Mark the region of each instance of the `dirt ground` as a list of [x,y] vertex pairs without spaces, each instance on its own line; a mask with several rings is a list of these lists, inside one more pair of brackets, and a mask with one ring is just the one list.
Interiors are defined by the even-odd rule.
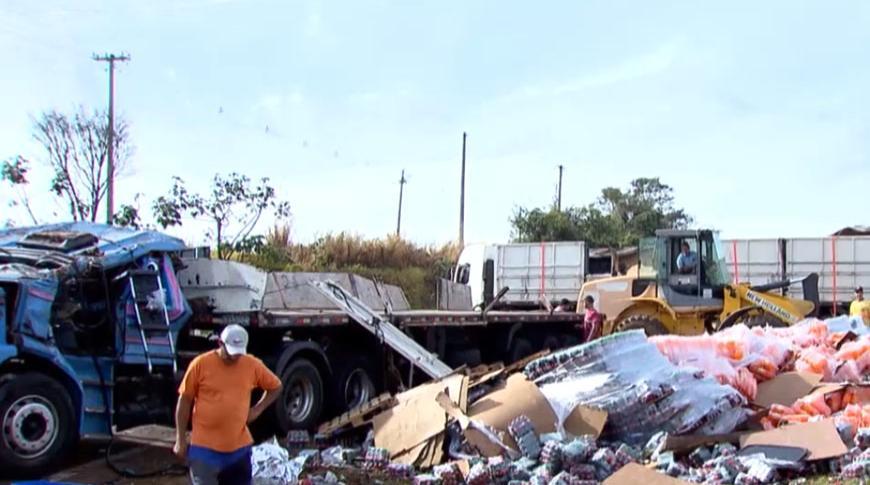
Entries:
[[[104,455],[104,447],[89,447],[81,450],[76,459],[61,471],[51,474],[43,479],[52,481],[79,484],[110,485],[125,485],[129,484],[156,485],[183,485],[188,483],[186,476],[179,474],[184,469],[176,468],[173,474],[162,474],[147,478],[126,478],[120,475],[107,465]],[[169,467],[178,463],[167,449],[142,446],[133,446],[113,451],[113,463],[119,468],[137,472],[158,471]]]

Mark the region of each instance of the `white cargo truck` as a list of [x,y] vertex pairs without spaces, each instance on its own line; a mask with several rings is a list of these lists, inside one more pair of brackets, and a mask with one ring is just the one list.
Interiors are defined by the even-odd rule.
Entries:
[[468,285],[471,291],[471,305],[484,307],[490,304],[501,289],[507,287],[508,291],[498,300],[498,307],[528,308],[541,306],[542,297],[550,302],[558,302],[564,298],[575,303],[587,272],[588,255],[586,244],[581,241],[564,241],[558,242],[498,244],[470,244],[463,248],[453,275],[453,282]]
[[[749,282],[758,285],[781,280],[800,278],[811,273],[819,273],[819,289],[822,315],[840,314],[845,312],[854,295],[853,291],[857,286],[870,287],[870,236],[830,236],[813,238],[780,238],[734,239],[724,241],[726,257],[735,281]],[[800,288],[792,288],[793,296],[797,296]]]

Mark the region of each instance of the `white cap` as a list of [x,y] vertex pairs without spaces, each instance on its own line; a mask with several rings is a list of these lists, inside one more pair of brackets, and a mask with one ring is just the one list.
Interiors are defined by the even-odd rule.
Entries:
[[233,355],[241,355],[246,354],[246,349],[249,339],[247,331],[241,326],[236,324],[232,324],[224,328],[220,336],[220,340],[224,345],[228,354]]

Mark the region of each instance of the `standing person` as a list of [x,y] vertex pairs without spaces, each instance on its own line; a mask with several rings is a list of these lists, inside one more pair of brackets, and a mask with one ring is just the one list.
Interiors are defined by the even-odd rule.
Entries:
[[859,286],[855,289],[855,299],[850,305],[849,316],[862,316],[862,308],[867,307],[869,302],[865,301],[864,296],[864,292],[863,287]]
[[587,295],[584,299],[584,305],[585,311],[583,323],[585,342],[589,342],[600,337],[601,335],[603,321],[603,317],[594,307],[594,299],[591,295]]
[[[281,382],[259,359],[246,354],[248,335],[245,329],[238,325],[229,325],[221,333],[218,349],[198,356],[191,363],[179,388],[179,397],[176,412],[176,427],[177,435],[174,452],[179,458],[188,460],[190,480],[193,485],[248,485],[252,481],[251,458],[252,437],[247,426],[275,401],[280,394]],[[258,388],[265,391],[261,399],[251,408],[251,391]],[[189,444],[186,433],[192,410],[192,432]]]
[[560,303],[554,310],[555,313],[570,312],[571,310],[571,304],[569,300],[565,298],[563,298],[560,302]]

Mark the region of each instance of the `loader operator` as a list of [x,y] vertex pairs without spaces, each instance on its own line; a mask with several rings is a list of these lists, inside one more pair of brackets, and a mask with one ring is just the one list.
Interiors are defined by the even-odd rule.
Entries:
[[[198,356],[190,363],[179,389],[179,397],[176,412],[176,441],[173,452],[181,459],[187,458],[191,483],[195,485],[248,485],[252,482],[251,454],[252,436],[247,426],[275,401],[280,394],[281,382],[259,359],[246,354],[248,335],[245,329],[238,325],[229,325],[221,333],[218,349]],[[251,408],[251,391],[258,388],[265,391],[260,400]],[[192,412],[192,432],[189,444],[186,431]]]
[[677,271],[682,274],[689,274],[694,273],[698,262],[696,253],[690,250],[689,242],[683,241],[681,245],[681,251],[676,260]]

